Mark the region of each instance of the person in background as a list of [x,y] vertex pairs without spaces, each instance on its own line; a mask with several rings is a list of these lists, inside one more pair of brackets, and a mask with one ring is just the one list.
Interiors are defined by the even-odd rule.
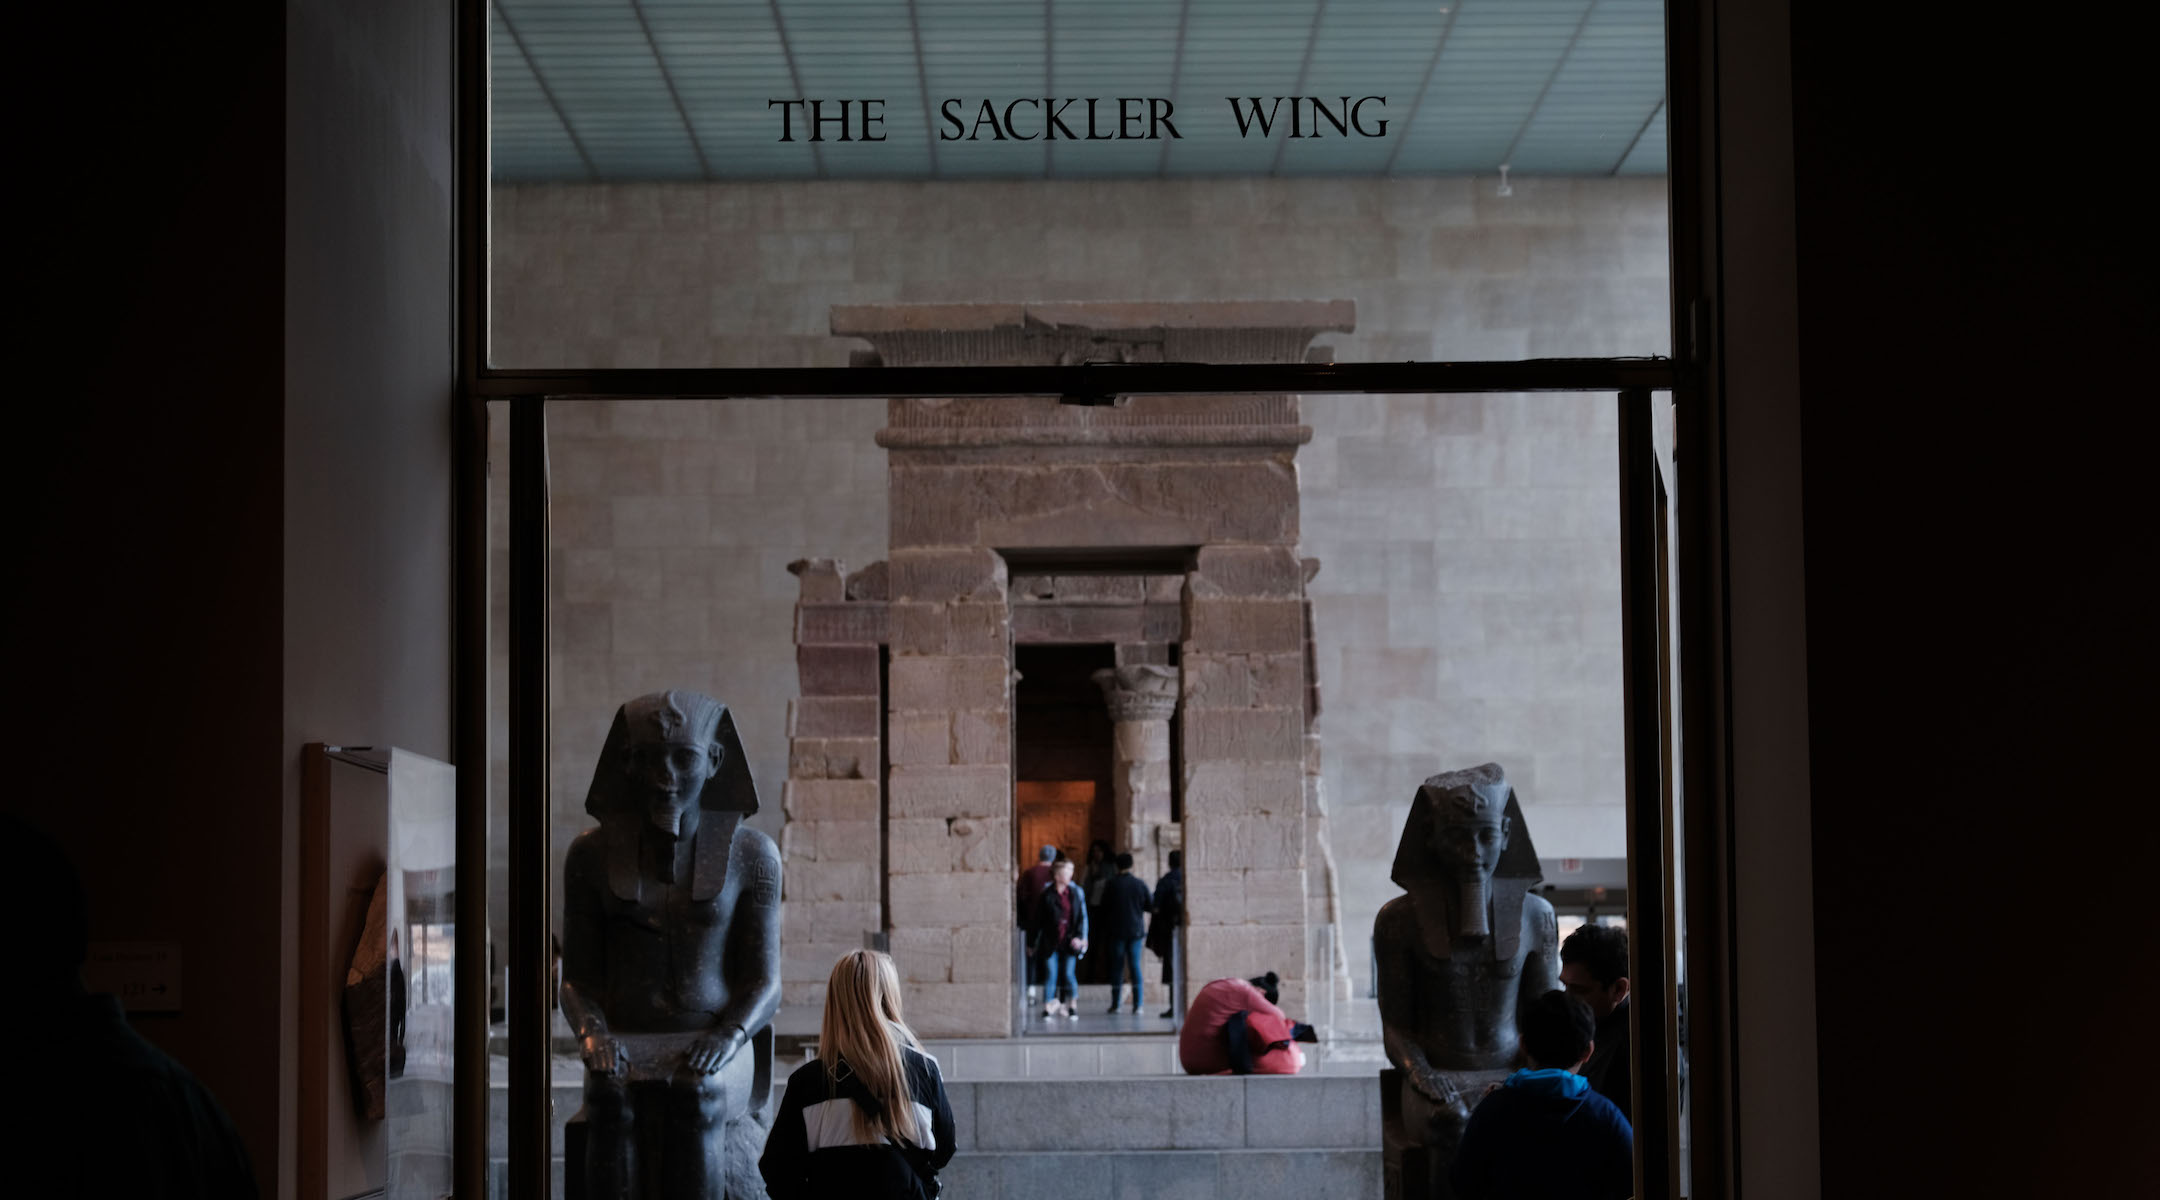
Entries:
[[1046,1020],[1059,1016],[1077,1019],[1077,960],[1087,950],[1089,925],[1084,893],[1073,880],[1074,864],[1063,856],[1055,859],[1051,883],[1046,886],[1039,902],[1034,951],[1049,964],[1043,1014]]
[[1586,924],[1569,935],[1560,948],[1560,980],[1567,993],[1584,1002],[1596,1020],[1595,1050],[1582,1072],[1591,1087],[1611,1102],[1623,1117],[1631,1118],[1631,1086],[1629,947],[1626,930],[1617,926]]
[[816,1057],[791,1073],[758,1166],[773,1200],[837,1196],[874,1200],[928,1200],[939,1192],[937,1174],[955,1155],[954,1120],[936,1060],[928,1055],[903,1020],[898,974],[889,955],[859,949],[840,956],[829,979]]
[[[1016,885],[1015,902],[1016,925],[1025,934],[1033,934],[1040,899],[1051,878],[1053,861],[1059,856],[1055,845],[1045,845],[1040,848],[1038,861],[1021,872]],[[1039,988],[1045,964],[1030,948],[1026,956],[1025,1000],[1032,1003],[1035,998],[1035,989]]]
[[[1115,876],[1114,855],[1107,840],[1096,839],[1090,845],[1078,879],[1086,895],[1089,927],[1094,929],[1100,926],[1102,901],[1109,881]],[[1105,975],[1103,955],[1083,956],[1079,977],[1090,983],[1102,982]]]
[[1532,1000],[1519,1015],[1521,1046],[1529,1066],[1512,1074],[1473,1109],[1448,1175],[1451,1186],[1459,1200],[1620,1200],[1633,1194],[1632,1130],[1627,1119],[1578,1072],[1593,1053],[1595,1020],[1586,1003],[1557,989]]
[[1119,853],[1115,860],[1117,872],[1105,888],[1099,910],[1102,919],[1097,933],[1109,943],[1111,987],[1109,1013],[1118,1012],[1123,978],[1129,972],[1132,984],[1131,1012],[1138,1015],[1143,1005],[1141,953],[1147,914],[1151,901],[1148,887],[1132,874],[1134,859],[1130,853]]
[[0,818],[0,879],[7,911],[25,917],[16,928],[3,1004],[6,1028],[39,1047],[23,1081],[29,1102],[10,1122],[10,1140],[25,1152],[10,1156],[10,1194],[28,1197],[160,1197],[169,1200],[229,1200],[260,1195],[248,1154],[217,1098],[181,1065],[135,1031],[115,995],[87,993],[81,974],[88,952],[88,900],[79,877],[57,840],[12,816]]
[[[1166,992],[1175,985],[1173,958],[1176,932],[1184,918],[1184,906],[1182,868],[1182,851],[1174,849],[1167,853],[1168,869],[1156,885],[1151,904],[1152,913],[1145,941],[1146,947],[1157,955],[1162,963],[1162,979]],[[1175,1016],[1176,997],[1172,995],[1170,1007],[1160,1015],[1166,1019]]]
[[1250,980],[1218,979],[1201,988],[1179,1033],[1179,1061],[1186,1074],[1295,1074],[1305,1065],[1302,1052],[1295,1043],[1318,1040],[1311,1025],[1291,1021],[1279,1008],[1279,978],[1274,971]]

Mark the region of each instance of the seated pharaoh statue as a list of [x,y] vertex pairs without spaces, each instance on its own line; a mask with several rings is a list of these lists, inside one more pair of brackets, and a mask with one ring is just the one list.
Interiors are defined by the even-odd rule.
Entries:
[[565,858],[561,1009],[578,1038],[586,1071],[583,1109],[566,1135],[566,1193],[587,1200],[706,1200],[764,1194],[755,1163],[764,1134],[754,1119],[771,1088],[771,1022],[780,993],[780,860],[773,840],[742,823],[757,807],[753,781],[731,716],[725,706],[702,694],[674,691],[641,697],[620,707],[607,737],[585,806],[600,825],[576,837]]
[[1391,879],[1407,893],[1382,907],[1375,924],[1379,1001],[1386,1053],[1394,1069],[1383,1073],[1384,1169],[1389,1200],[1448,1196],[1446,1173],[1473,1106],[1517,1065],[1519,1008],[1558,986],[1558,944],[1553,909],[1545,899],[1528,893],[1541,872],[1514,793],[1500,765],[1489,764],[1430,777],[1419,787],[1394,860]]

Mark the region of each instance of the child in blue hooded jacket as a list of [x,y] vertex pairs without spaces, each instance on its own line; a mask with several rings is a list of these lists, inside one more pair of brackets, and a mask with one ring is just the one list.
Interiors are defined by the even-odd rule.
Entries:
[[1577,1073],[1593,1052],[1595,1019],[1584,1002],[1556,989],[1534,1000],[1520,1012],[1521,1045],[1530,1067],[1517,1071],[1473,1109],[1450,1172],[1450,1184],[1460,1200],[1507,1197],[1511,1200],[1623,1200],[1633,1194],[1631,1125],[1610,1101],[1589,1088],[1586,1078]]

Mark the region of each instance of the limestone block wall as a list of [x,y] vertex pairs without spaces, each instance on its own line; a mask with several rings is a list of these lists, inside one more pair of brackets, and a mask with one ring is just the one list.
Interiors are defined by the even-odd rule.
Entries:
[[[495,191],[494,359],[508,366],[844,365],[861,342],[829,334],[833,305],[909,301],[1351,298],[1358,330],[1325,337],[1342,360],[1669,353],[1664,180],[1529,179],[1499,198],[1490,179],[876,183],[504,187]],[[1339,873],[1345,938],[1359,939],[1393,889],[1386,869],[1417,781],[1437,770],[1496,759],[1508,766],[1545,855],[1601,858],[1623,854],[1617,531],[1611,397],[1309,397],[1300,406],[1313,437],[1296,454],[1302,553],[1324,564],[1309,586],[1325,705],[1321,781]],[[678,658],[736,709],[775,833],[794,679],[792,559],[821,553],[858,566],[887,555],[886,452],[873,442],[887,415],[884,401],[750,401],[624,406],[613,417],[558,404],[558,438],[582,440],[578,454],[556,453],[558,557],[575,548],[590,571],[557,604],[603,606],[560,618],[584,640],[556,643],[558,844],[584,822],[579,804],[613,704],[655,674],[647,614],[701,561],[714,606]],[[618,506],[629,537],[668,538],[656,502],[702,494],[705,516],[677,529],[692,559],[661,555],[657,544],[613,546]],[[624,581],[615,600],[600,592],[603,562]],[[1364,947],[1346,947],[1362,981]],[[629,640],[615,639],[616,604]]]

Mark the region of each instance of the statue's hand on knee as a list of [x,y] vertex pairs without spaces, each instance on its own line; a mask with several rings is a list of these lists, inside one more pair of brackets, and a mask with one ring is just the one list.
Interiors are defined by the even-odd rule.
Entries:
[[581,1056],[586,1067],[592,1072],[612,1077],[620,1077],[627,1068],[627,1055],[620,1042],[604,1034],[592,1034],[581,1041]]
[[730,1026],[727,1030],[700,1038],[690,1046],[685,1055],[684,1066],[693,1073],[709,1076],[718,1073],[742,1046],[748,1041],[741,1028]]

